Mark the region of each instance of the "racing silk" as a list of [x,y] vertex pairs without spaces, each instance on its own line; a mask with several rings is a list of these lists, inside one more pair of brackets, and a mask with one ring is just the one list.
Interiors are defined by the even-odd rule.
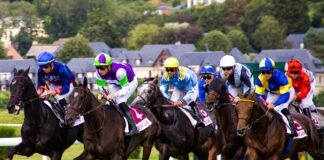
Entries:
[[[247,95],[250,94],[253,88],[253,77],[250,71],[246,66],[239,63],[236,63],[234,67],[234,70],[232,75],[230,75],[226,83],[227,83],[227,85],[235,86],[235,88],[240,88],[244,91],[243,95]],[[225,78],[225,75],[223,69],[220,69],[220,74],[221,78]]]
[[[118,97],[119,96],[122,96],[128,94],[128,92],[127,87],[123,87],[130,82],[132,82],[135,76],[135,74],[131,65],[117,62],[112,62],[110,71],[105,75],[100,75],[97,70],[96,73],[96,78],[101,80],[105,80],[109,87],[109,84],[120,86],[122,89],[117,92]],[[101,91],[103,91],[103,88],[100,88]]]
[[280,96],[276,102],[272,104],[275,106],[277,106],[284,103],[288,101],[290,97],[289,92],[290,87],[291,89],[291,79],[284,74],[284,73],[280,71],[275,69],[272,76],[269,80],[266,80],[263,74],[260,74],[257,78],[255,82],[255,86],[256,90],[255,91],[258,99],[262,99],[261,98],[265,99],[265,91],[275,94],[280,94]]
[[187,103],[189,103],[196,100],[191,98],[194,93],[195,95],[195,86],[198,82],[197,81],[197,75],[191,70],[185,67],[182,67],[180,66],[177,72],[174,76],[170,77],[166,74],[163,74],[162,78],[160,82],[160,89],[163,95],[167,98],[169,98],[168,94],[169,86],[170,85],[184,92],[185,94],[185,96],[183,98],[183,100]]
[[[206,84],[204,79],[202,77],[201,80],[200,80],[198,85],[199,91],[199,101],[204,102],[205,102],[205,95],[207,91],[208,93],[207,87],[208,89],[208,85]],[[219,78],[217,74],[214,74],[214,78],[216,79]]]
[[[296,79],[292,79],[292,85],[294,88],[296,92],[296,96],[301,100],[305,98],[307,96],[311,89],[311,86],[310,79],[305,71],[301,70],[300,74],[299,75]],[[291,76],[289,72],[286,72],[286,75],[291,78]]]
[[308,70],[304,68],[303,69],[303,70],[308,76],[311,84],[312,83],[315,81],[315,77],[312,71]]
[[38,70],[38,79],[37,88],[38,90],[42,90],[42,88],[47,88],[45,82],[43,81],[47,81],[53,85],[57,86],[61,86],[61,87],[55,90],[57,94],[65,94],[69,92],[70,88],[70,84],[75,78],[74,74],[73,74],[67,66],[63,63],[55,61],[53,64],[52,70],[47,74],[40,68]]

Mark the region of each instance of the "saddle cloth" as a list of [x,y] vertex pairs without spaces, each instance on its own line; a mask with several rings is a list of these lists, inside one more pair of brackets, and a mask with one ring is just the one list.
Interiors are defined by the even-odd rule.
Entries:
[[[44,100],[44,102],[49,109],[50,107],[50,109],[58,120],[60,120],[60,117],[56,117],[60,115],[55,114],[54,112],[55,112],[53,108],[53,107],[57,107],[55,106],[53,106],[52,103],[51,104],[48,100]],[[77,119],[76,120],[74,124],[73,127],[81,124],[84,123],[84,116],[81,116]]]
[[[193,127],[195,127],[197,123],[197,120],[193,117],[193,113],[190,106],[182,106],[184,107],[179,107],[181,111],[185,114],[190,121]],[[202,107],[198,106],[198,110],[199,110],[202,116],[202,120],[206,127],[207,126],[209,125],[213,123],[212,122],[211,118],[208,115],[206,111]]]
[[315,126],[319,128],[322,127],[324,127],[324,117],[322,116],[318,113],[311,112],[312,120]]
[[[294,127],[297,134],[294,137],[294,139],[300,139],[306,137],[307,137],[307,135],[305,131],[299,123],[298,121],[293,120],[294,124]],[[279,113],[282,119],[282,120],[286,127],[286,132],[287,134],[291,134],[291,131],[288,120],[287,121],[287,117],[280,112],[276,112]]]
[[[131,107],[130,110],[132,114],[134,120],[136,124],[136,126],[139,132],[143,131],[144,130],[149,127],[152,123],[147,117],[144,113],[143,113],[137,108]],[[126,126],[124,131],[126,132],[124,133],[128,133],[129,131],[129,124],[126,118],[124,117],[123,117],[125,121]]]

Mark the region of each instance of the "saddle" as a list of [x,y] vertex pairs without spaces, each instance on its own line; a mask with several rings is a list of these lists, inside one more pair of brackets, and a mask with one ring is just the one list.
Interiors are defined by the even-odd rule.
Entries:
[[50,109],[57,119],[61,121],[62,120],[64,120],[65,116],[65,110],[63,106],[62,106],[58,103],[48,100],[43,100],[45,101],[42,101],[44,105],[48,107]]

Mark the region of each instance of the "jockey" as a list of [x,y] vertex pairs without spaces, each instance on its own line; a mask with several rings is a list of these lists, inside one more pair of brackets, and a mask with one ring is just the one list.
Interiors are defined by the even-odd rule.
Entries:
[[105,83],[110,84],[105,87],[99,87],[102,95],[105,99],[110,100],[115,100],[119,107],[124,112],[129,123],[131,127],[130,132],[126,135],[132,135],[138,133],[136,125],[132,115],[130,111],[130,107],[126,103],[129,98],[134,92],[138,86],[138,82],[132,67],[130,64],[119,63],[117,62],[112,62],[110,55],[103,53],[99,53],[96,57],[93,64],[96,68],[96,73],[95,75],[97,80],[101,81],[105,81]]
[[[262,101],[266,99],[267,105],[267,107],[271,110],[273,109],[284,114],[287,118],[290,126],[291,132],[291,137],[295,136],[294,124],[290,113],[288,109],[288,106],[292,100],[294,95],[294,90],[292,86],[291,87],[291,82],[290,78],[286,76],[283,72],[280,71],[275,69],[275,62],[270,58],[264,58],[260,61],[259,66],[259,70],[261,73],[257,78],[255,83],[256,87],[256,94],[258,99]],[[266,92],[268,93],[266,97]]]
[[[75,79],[74,75],[71,71],[64,63],[58,62],[57,62],[52,54],[48,52],[43,52],[38,56],[37,61],[37,65],[40,67],[38,71],[38,76],[37,91],[38,95],[42,98],[45,98],[49,96],[55,96],[55,97],[58,101],[60,105],[66,113],[67,109],[67,103],[65,97],[66,97],[72,92],[73,88],[72,82],[73,83]],[[65,126],[65,124],[64,119],[58,119],[60,120],[60,124],[61,126]],[[45,82],[45,80],[49,82],[48,87]]]
[[176,106],[182,106],[189,105],[197,116],[195,116],[197,121],[196,127],[204,127],[204,124],[201,119],[202,119],[202,115],[201,115],[195,102],[197,98],[198,94],[198,88],[197,75],[191,70],[185,67],[179,66],[179,62],[176,58],[172,57],[168,57],[164,62],[164,67],[166,71],[165,75],[164,73],[160,82],[160,89],[163,94],[166,98],[169,98],[168,94],[169,86],[173,86],[173,92],[171,98],[171,100],[175,101],[173,104]]
[[[292,84],[295,90],[296,94],[294,95],[294,99],[299,102],[300,102],[300,107],[301,107],[304,114],[310,118],[311,118],[310,107],[314,105],[313,101],[314,89],[311,84],[315,82],[314,78],[312,83],[310,79],[314,77],[309,77],[309,75],[303,70],[302,65],[298,60],[293,59],[287,63],[288,67],[288,72],[286,72],[286,75],[292,79]],[[316,107],[314,110],[316,111]]]
[[229,93],[233,96],[232,101],[236,103],[239,101],[238,94],[238,90],[242,90],[243,95],[247,95],[250,94],[254,87],[253,84],[253,77],[250,70],[244,65],[236,62],[233,56],[227,55],[226,55],[221,58],[220,63],[220,77],[224,79],[226,79],[226,85],[227,83]]
[[201,102],[205,102],[205,93],[207,92],[208,86],[215,78],[218,78],[218,76],[215,72],[214,68],[212,66],[206,65],[208,66],[204,66],[201,70],[200,75],[201,73],[201,80],[200,80],[198,85],[199,89],[199,101]]

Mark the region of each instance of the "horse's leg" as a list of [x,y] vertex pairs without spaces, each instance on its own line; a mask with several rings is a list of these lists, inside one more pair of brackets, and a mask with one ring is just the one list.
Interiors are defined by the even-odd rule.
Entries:
[[7,155],[8,159],[11,160],[13,158],[14,154],[23,155],[28,157],[35,153],[32,149],[28,147],[22,142],[20,143],[16,146],[12,148],[9,151],[8,149]]
[[183,160],[189,160],[189,155],[187,154],[182,156],[178,159]]
[[169,160],[170,157],[171,156],[165,153],[160,152],[159,156],[159,160]]
[[255,150],[252,148],[248,147],[246,152],[246,156],[247,155],[249,160],[259,160],[259,158],[257,154],[256,150]]
[[63,152],[61,152],[56,151],[55,153],[54,151],[51,157],[51,160],[61,160]]
[[208,151],[208,160],[216,160],[217,156],[218,151],[219,152],[217,148],[214,146]]
[[150,156],[153,145],[153,142],[151,140],[147,140],[143,145],[143,155],[142,160],[148,160]]

